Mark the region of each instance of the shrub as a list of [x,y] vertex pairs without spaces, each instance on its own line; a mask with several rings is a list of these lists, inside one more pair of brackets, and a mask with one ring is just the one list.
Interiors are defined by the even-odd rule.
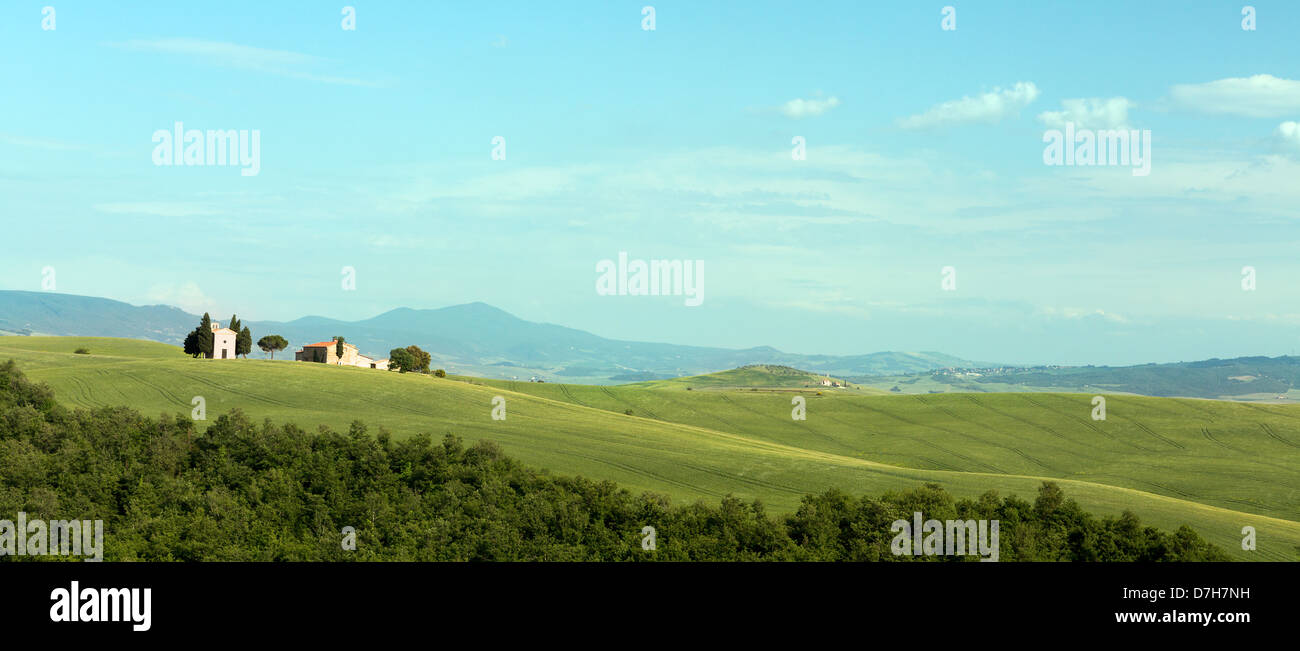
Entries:
[[90,349],[83,347],[78,347],[74,352],[74,354],[81,354],[86,355],[90,354]]

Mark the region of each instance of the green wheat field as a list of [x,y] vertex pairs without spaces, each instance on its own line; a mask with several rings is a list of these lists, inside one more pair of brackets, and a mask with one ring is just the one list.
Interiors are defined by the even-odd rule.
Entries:
[[[13,359],[30,378],[48,383],[66,407],[130,406],[147,415],[191,413],[193,397],[203,397],[209,423],[235,407],[255,418],[345,430],[356,420],[400,438],[419,432],[494,440],[519,461],[560,474],[612,480],[633,491],[655,491],[679,501],[715,500],[727,494],[763,501],[773,511],[793,511],[802,495],[836,487],[855,494],[876,494],[934,481],[957,496],[973,497],[990,490],[1032,499],[1043,479],[1054,480],[1087,510],[1109,516],[1131,509],[1147,523],[1170,531],[1185,523],[1239,560],[1300,560],[1300,406],[1108,395],[1106,421],[1092,421],[1092,394],[1010,393],[891,395],[871,388],[822,388],[817,377],[788,369],[755,367],[697,377],[611,387],[448,378],[288,361],[191,359],[174,346],[137,340],[83,337],[0,337],[0,360]],[[1242,527],[1256,527],[1257,550],[1241,550]],[[806,421],[790,417],[796,396],[806,401]],[[494,397],[505,399],[506,420],[492,419]]]

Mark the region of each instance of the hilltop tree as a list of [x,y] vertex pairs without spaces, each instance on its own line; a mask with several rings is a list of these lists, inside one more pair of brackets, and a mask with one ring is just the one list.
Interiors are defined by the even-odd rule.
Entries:
[[[280,335],[267,335],[258,340],[257,345],[265,353],[269,353],[272,360],[276,351],[284,350],[288,345],[288,341]],[[249,336],[251,341],[251,333]]]
[[251,351],[252,343],[252,337],[250,329],[246,326],[237,334],[235,355],[242,355],[246,358]]
[[336,342],[335,349],[336,355],[339,359],[341,364],[344,351],[344,337],[340,336],[335,336],[334,338]]
[[212,321],[209,314],[205,311],[198,328],[199,345],[201,353],[208,358],[212,358],[214,354],[214,336],[212,330]]
[[389,366],[390,370],[397,370],[403,374],[412,370],[415,364],[415,360],[411,353],[405,348],[395,348],[390,351],[389,360]]
[[198,327],[187,336],[184,343],[184,352],[195,357],[211,358],[213,354],[214,339],[211,327],[210,315],[205,312]]
[[238,334],[241,330],[241,324],[236,315],[233,314],[227,327],[231,330]]
[[410,354],[412,363],[411,371],[426,373],[429,371],[429,366],[431,362],[431,355],[413,344],[404,349]]
[[199,348],[198,331],[196,327],[196,329],[188,333],[184,340],[183,347],[184,353],[192,356],[193,357],[198,357],[201,352]]

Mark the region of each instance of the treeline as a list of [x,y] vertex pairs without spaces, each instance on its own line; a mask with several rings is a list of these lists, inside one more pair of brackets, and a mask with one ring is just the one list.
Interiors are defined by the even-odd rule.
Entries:
[[[103,519],[105,560],[186,561],[363,561],[386,560],[512,561],[787,560],[828,561],[971,560],[978,557],[896,556],[890,552],[891,523],[921,510],[926,518],[1000,520],[1000,560],[1177,561],[1227,560],[1224,554],[1185,526],[1171,534],[1143,525],[1130,512],[1117,519],[1090,516],[1051,483],[1044,484],[1034,502],[989,493],[976,500],[956,499],[934,484],[877,497],[856,497],[834,490],[806,497],[793,515],[768,515],[762,504],[726,497],[719,503],[671,504],[666,497],[648,493],[635,495],[611,482],[554,476],[525,468],[490,442],[467,447],[450,434],[438,442],[423,434],[396,442],[381,428],[376,436],[356,422],[348,432],[306,431],[292,424],[255,423],[237,410],[219,418],[202,433],[183,415],[150,419],[126,407],[70,411],[58,405],[47,385],[31,383],[10,361],[0,366],[0,520],[25,511],[30,519]],[[655,551],[642,549],[645,526],[656,529]],[[343,550],[345,526],[355,528],[355,550]]]

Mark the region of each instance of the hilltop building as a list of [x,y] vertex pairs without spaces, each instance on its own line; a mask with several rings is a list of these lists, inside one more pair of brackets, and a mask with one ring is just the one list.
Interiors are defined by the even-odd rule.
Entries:
[[221,359],[228,359],[236,357],[236,340],[238,333],[231,329],[221,327],[220,323],[216,322],[211,322],[211,328],[213,339],[213,349],[212,358]]
[[356,346],[343,342],[343,356],[337,355],[337,340],[333,340],[306,345],[301,349],[295,352],[295,360],[336,365],[343,365],[384,370],[388,369],[389,359],[376,359],[360,354]]

